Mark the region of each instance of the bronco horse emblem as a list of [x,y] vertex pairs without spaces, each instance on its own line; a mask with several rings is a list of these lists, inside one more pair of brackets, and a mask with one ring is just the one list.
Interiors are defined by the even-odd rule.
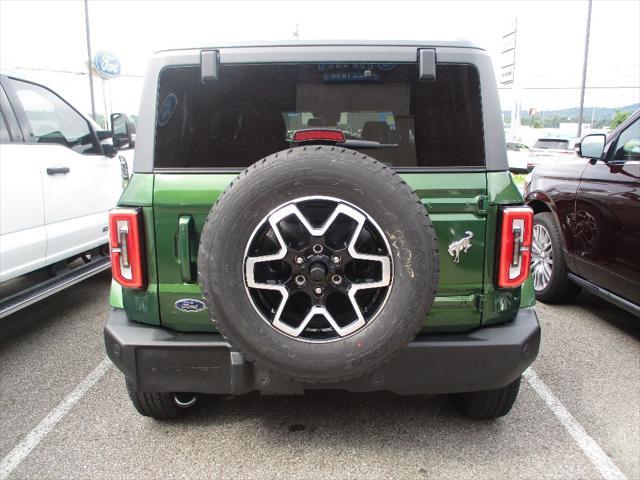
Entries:
[[460,252],[467,253],[469,248],[472,246],[471,241],[473,237],[473,232],[469,231],[465,231],[466,236],[459,240],[457,240],[451,243],[448,248],[448,252],[454,259],[454,263],[459,263],[460,259]]

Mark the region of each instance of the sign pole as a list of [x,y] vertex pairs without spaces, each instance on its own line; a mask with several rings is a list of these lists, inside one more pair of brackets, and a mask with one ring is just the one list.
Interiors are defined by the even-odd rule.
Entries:
[[89,77],[90,88],[91,108],[92,117],[95,122],[96,116],[94,96],[94,89],[92,69],[92,59],[90,37],[89,15],[88,6],[88,0],[84,0],[85,14],[86,37],[87,51],[87,62]]
[[590,29],[592,5],[592,0],[588,0],[588,7],[586,31],[585,42],[584,56],[582,78],[581,93],[578,120],[577,137],[581,137],[582,131],[582,126],[584,110],[584,102],[587,70],[588,56],[590,33]]
[[109,80],[108,80],[104,78],[101,79],[102,87],[103,100],[104,112],[104,127],[108,129],[109,127],[108,120],[106,119],[110,118],[110,113],[108,109],[107,95],[108,95],[107,88],[108,90],[108,84]]
[[511,86],[513,97],[513,102],[511,111],[510,132],[511,139],[518,140],[519,129],[521,121],[521,116],[520,112],[521,106],[520,98],[521,92],[519,86],[519,79],[516,73],[517,47],[517,17],[507,25],[506,32],[502,37],[501,42],[502,42],[500,58],[500,84],[504,86]]
[[513,140],[520,140],[519,133],[520,135],[521,120],[521,110],[522,106],[521,101],[522,92],[520,87],[521,85],[519,75],[516,75],[517,49],[517,16],[514,20],[513,47],[512,83],[514,96],[513,103],[511,121],[511,131]]

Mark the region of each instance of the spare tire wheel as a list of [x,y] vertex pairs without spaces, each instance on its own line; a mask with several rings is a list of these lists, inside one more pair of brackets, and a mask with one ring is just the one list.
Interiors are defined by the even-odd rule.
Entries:
[[348,149],[326,146],[307,146],[276,153],[254,164],[238,176],[221,195],[209,214],[202,233],[198,257],[199,281],[213,321],[229,343],[263,368],[298,380],[312,382],[332,382],[354,377],[373,370],[397,353],[413,339],[432,306],[438,282],[439,262],[435,232],[425,209],[413,191],[395,172],[369,156]]

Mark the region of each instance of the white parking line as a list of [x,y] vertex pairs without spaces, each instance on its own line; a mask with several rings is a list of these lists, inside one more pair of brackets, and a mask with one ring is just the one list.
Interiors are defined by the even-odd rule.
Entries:
[[626,477],[599,445],[584,429],[559,400],[548,388],[538,376],[533,369],[529,368],[523,375],[534,390],[543,400],[565,428],[585,454],[601,474],[604,479],[609,480],[626,480]]
[[[23,439],[0,463],[0,480],[5,480],[20,463],[65,416],[73,407],[106,373],[112,364],[110,359],[106,358],[89,373],[82,382]],[[584,429],[530,367],[523,375],[534,390],[543,400],[601,474],[605,480],[626,480],[625,476],[596,442]]]
[[73,407],[104,375],[112,364],[108,358],[105,358],[97,367],[92,370],[76,388],[60,402],[60,404],[45,417],[25,438],[4,457],[0,463],[0,480],[5,480],[19,464],[64,417]]

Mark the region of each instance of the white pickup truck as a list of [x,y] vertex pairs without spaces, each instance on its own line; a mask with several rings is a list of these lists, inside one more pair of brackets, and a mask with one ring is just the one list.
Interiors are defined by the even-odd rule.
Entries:
[[[112,114],[112,131],[101,131],[96,123],[84,116],[57,94],[44,86],[10,76],[0,75],[0,318],[101,271],[109,268],[108,247],[108,211],[116,204],[129,177],[129,166],[126,159],[118,150],[133,149],[135,128],[126,115]],[[44,282],[16,292],[7,287],[9,280],[45,268],[51,278]],[[66,266],[79,258],[83,260],[80,267],[71,269]]]

